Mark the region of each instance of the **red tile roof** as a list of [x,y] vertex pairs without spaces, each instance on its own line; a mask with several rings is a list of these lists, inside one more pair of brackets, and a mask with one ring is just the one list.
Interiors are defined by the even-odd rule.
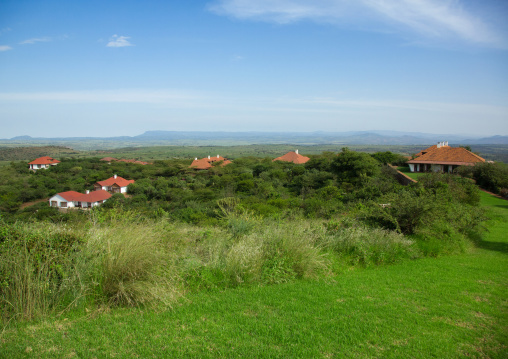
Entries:
[[305,156],[303,156],[297,153],[297,151],[292,151],[280,157],[274,159],[273,161],[279,161],[292,162],[296,164],[303,164],[310,160],[310,158]]
[[472,165],[479,162],[485,162],[485,159],[463,148],[459,147],[441,146],[442,147],[433,146],[419,153],[425,153],[414,159],[407,162],[410,163],[442,164],[455,165]]
[[105,157],[99,160],[104,161],[110,162],[113,161],[119,161],[115,158],[111,157]]
[[54,159],[48,156],[45,156],[38,158],[31,162],[28,163],[31,164],[35,164],[40,165],[53,164],[60,163],[60,161]]
[[109,199],[112,195],[106,191],[104,190],[98,190],[96,191],[92,191],[87,194],[80,194],[80,197],[77,198],[73,201],[86,202],[92,203],[102,201]]
[[416,158],[417,157],[421,156],[427,153],[436,149],[437,149],[437,145],[434,145],[430,147],[424,150],[423,150],[416,154]]
[[212,163],[220,161],[224,162],[220,165],[223,166],[227,165],[233,162],[221,156],[217,155],[215,158],[211,156],[200,159],[195,159],[189,167],[191,168],[203,170],[208,169],[212,167]]
[[75,200],[79,197],[83,195],[84,194],[74,191],[65,191],[67,192],[63,192],[56,194],[68,201],[71,202]]
[[126,187],[130,184],[136,182],[133,180],[127,180],[119,176],[115,178],[114,176],[105,180],[96,182],[101,186],[106,187],[113,186],[111,185],[116,184],[120,187]]

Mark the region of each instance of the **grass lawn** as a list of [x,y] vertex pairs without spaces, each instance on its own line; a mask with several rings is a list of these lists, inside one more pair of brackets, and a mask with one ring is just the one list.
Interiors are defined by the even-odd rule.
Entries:
[[319,281],[299,281],[281,285],[258,287],[245,287],[233,290],[189,294],[181,303],[171,310],[135,309],[116,309],[86,313],[74,313],[33,323],[11,324],[0,336],[0,357],[11,358],[35,357],[39,358],[68,357],[102,358],[115,357],[196,357],[265,357],[276,358],[305,357],[328,358],[455,358],[459,357],[508,358],[507,300],[508,296],[508,202],[482,193],[482,204],[490,208],[489,230],[475,248],[466,254],[408,261],[395,265],[347,271],[339,276]]
[[397,169],[409,177],[415,180],[418,180],[419,176],[423,175],[425,173],[411,172],[410,171],[409,167],[402,166],[404,167],[398,167]]

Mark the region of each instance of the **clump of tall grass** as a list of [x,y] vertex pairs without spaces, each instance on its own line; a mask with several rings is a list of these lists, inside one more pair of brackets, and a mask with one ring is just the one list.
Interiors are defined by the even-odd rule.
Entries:
[[165,237],[167,231],[162,223],[117,220],[106,223],[95,223],[89,230],[73,229],[66,226],[48,223],[0,225],[0,306],[1,318],[3,322],[16,318],[30,319],[84,303],[97,303],[109,305],[144,305],[154,303],[172,304],[180,294],[178,275],[174,266],[174,257]]
[[164,241],[164,230],[162,226],[152,222],[139,223],[121,222],[107,226],[100,226],[92,230],[84,248],[79,270],[88,281],[87,285],[91,288],[97,299],[111,305],[127,305],[131,306],[159,302],[170,305],[179,295],[178,276],[173,265],[173,258]]
[[17,223],[13,224],[2,223],[0,227],[0,309],[2,322],[15,317],[22,319],[28,319],[47,314],[56,308],[60,308],[72,299],[72,289],[71,271],[73,254],[83,241],[82,233],[63,225],[57,225],[50,223],[26,224]]
[[322,247],[329,249],[338,254],[348,259],[351,264],[358,264],[366,266],[393,263],[403,259],[411,259],[418,258],[421,254],[415,241],[410,239],[399,233],[392,231],[379,228],[372,228],[353,220],[346,220],[342,222],[329,222],[327,225],[328,235],[323,238]]
[[313,233],[306,222],[263,221],[259,218],[244,211],[227,213],[223,218],[225,230],[215,231],[210,235],[200,239],[191,250],[186,252],[187,259],[180,261],[185,264],[183,269],[187,284],[193,287],[204,288],[212,288],[233,287],[244,284],[269,284],[286,282],[298,278],[312,277],[327,272],[329,267],[326,254],[321,252]]

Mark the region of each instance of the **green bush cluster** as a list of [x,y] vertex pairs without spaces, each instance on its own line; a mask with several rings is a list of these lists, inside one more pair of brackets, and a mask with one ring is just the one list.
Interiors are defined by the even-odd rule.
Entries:
[[504,163],[490,163],[486,162],[484,163],[480,163],[470,167],[468,166],[463,166],[458,169],[458,173],[464,177],[473,178],[479,186],[494,193],[503,195],[504,197],[508,197],[508,166]]

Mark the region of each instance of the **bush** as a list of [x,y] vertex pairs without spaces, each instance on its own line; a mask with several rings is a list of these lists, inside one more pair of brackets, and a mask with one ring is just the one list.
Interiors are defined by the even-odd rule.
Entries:
[[361,183],[369,177],[377,175],[380,170],[380,163],[366,153],[351,151],[346,148],[344,148],[340,154],[334,159],[331,166],[331,170],[335,173],[341,181],[356,184]]
[[[480,187],[493,192],[499,194],[502,189],[508,188],[508,165],[501,163],[479,163],[474,166],[472,172],[472,177]],[[458,172],[461,173],[467,173],[463,172]]]

